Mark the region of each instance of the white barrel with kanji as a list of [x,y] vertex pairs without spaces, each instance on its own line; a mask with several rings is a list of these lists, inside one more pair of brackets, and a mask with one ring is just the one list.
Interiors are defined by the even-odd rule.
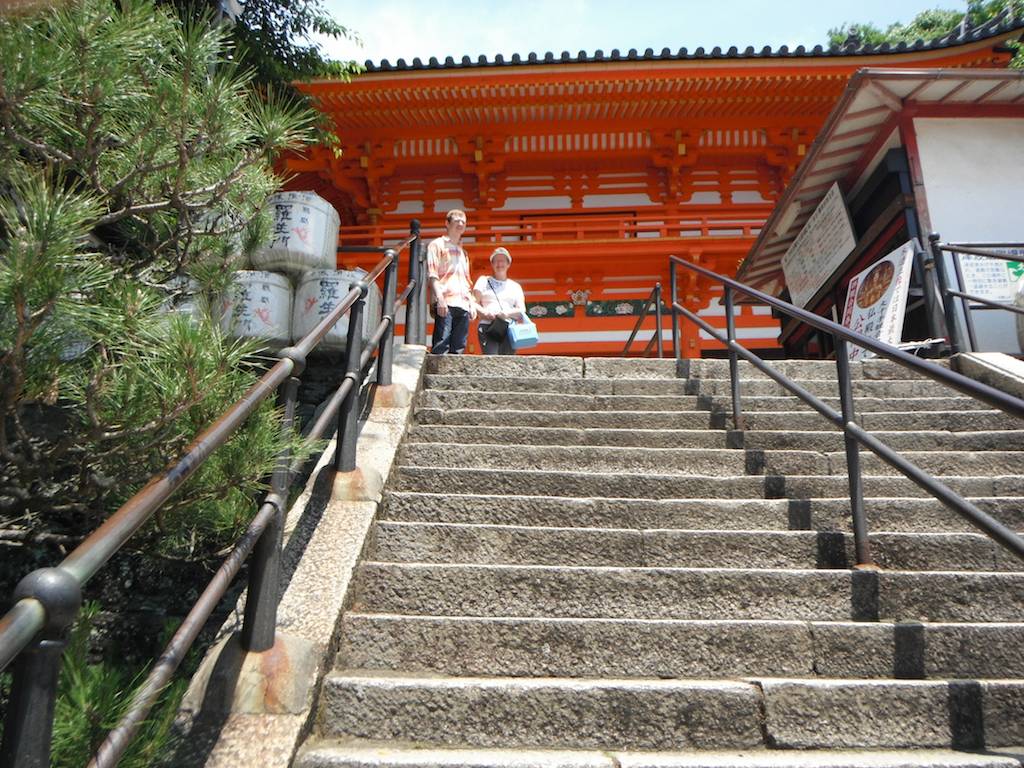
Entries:
[[221,329],[225,334],[238,338],[260,340],[267,348],[276,349],[289,345],[291,336],[292,286],[287,276],[267,271],[249,270],[234,272],[232,283],[221,299]]
[[265,208],[270,215],[271,232],[269,241],[255,251],[251,258],[251,264],[256,269],[280,271],[297,276],[312,270],[335,268],[338,236],[340,221],[337,211],[323,198],[312,192],[284,192],[269,196]]
[[182,315],[188,318],[194,323],[199,323],[202,319],[206,303],[203,298],[200,284],[194,279],[184,275],[176,275],[167,280],[161,288],[167,296],[159,311],[162,313]]
[[[366,271],[359,269],[350,271],[342,270],[321,270],[309,272],[302,276],[297,286],[292,321],[293,341],[297,342],[315,328],[344,298],[355,284],[366,277]],[[381,299],[380,292],[376,285],[370,285],[366,296],[362,327],[364,342],[378,325],[381,312]],[[328,333],[317,349],[325,351],[340,351],[346,348],[350,313],[346,313]]]
[[[1024,351],[1024,315],[1014,313],[1015,315],[1018,343],[1023,353]],[[1024,276],[1018,282],[1013,302],[1016,307],[1024,310]]]

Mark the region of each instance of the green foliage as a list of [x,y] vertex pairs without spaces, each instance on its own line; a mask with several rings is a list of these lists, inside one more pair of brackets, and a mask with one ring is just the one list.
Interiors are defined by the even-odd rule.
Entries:
[[930,41],[944,36],[955,30],[966,18],[969,26],[978,26],[1009,10],[1017,18],[1024,12],[1024,0],[969,0],[965,10],[954,10],[937,8],[921,11],[908,23],[893,22],[884,31],[871,23],[849,22],[828,31],[828,42],[830,46],[842,46],[852,37],[861,45],[871,45],[907,43],[911,44],[919,40]]
[[[186,24],[145,0],[80,0],[30,15],[0,19],[0,526],[78,534],[87,532],[179,453],[192,438],[252,385],[259,372],[246,362],[254,350],[222,336],[210,308],[244,256],[238,244],[251,248],[267,226],[258,212],[268,194],[280,186],[271,164],[276,153],[312,139],[314,115],[290,101],[255,88],[254,73],[233,63],[228,33],[201,20]],[[283,443],[273,406],[267,403],[179,492],[136,546],[194,557],[222,547],[254,513],[252,498]],[[197,310],[191,318],[168,311],[183,292],[194,290]]]
[[[63,656],[52,744],[51,765],[57,768],[79,768],[85,761],[86,756],[92,755],[129,706],[133,689],[142,682],[146,669],[131,670],[110,661],[91,662],[89,637],[98,612],[97,604],[86,604],[70,635],[69,645]],[[168,685],[162,692],[159,700],[119,763],[124,768],[148,768],[159,763],[170,751],[173,737],[172,726],[178,705],[187,687],[187,680],[179,679]]]

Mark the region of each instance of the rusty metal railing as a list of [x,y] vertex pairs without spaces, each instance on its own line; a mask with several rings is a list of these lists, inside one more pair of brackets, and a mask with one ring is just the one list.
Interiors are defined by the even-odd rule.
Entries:
[[[82,588],[212,453],[226,441],[264,401],[276,392],[285,409],[281,429],[291,432],[300,375],[309,355],[343,316],[349,314],[345,378],[304,438],[308,445],[323,438],[336,421],[338,438],[334,467],[341,472],[355,469],[359,397],[370,359],[377,351],[376,384],[386,387],[391,381],[396,310],[407,302],[406,341],[421,344],[425,336],[422,282],[423,266],[418,222],[412,221],[410,237],[391,247],[360,246],[353,251],[383,254],[376,265],[306,337],[277,353],[280,359],[245,394],[189,444],[181,457],[152,479],[55,567],[32,571],[16,586],[12,608],[0,620],[0,673],[12,665],[13,682],[0,753],[0,768],[24,768],[50,765],[50,745],[60,663],[68,630],[79,612]],[[88,765],[106,768],[116,764],[245,561],[252,554],[241,642],[246,651],[264,651],[274,645],[279,594],[281,550],[288,488],[303,462],[286,452],[279,456],[269,490],[251,523],[204,590],[134,696],[128,710],[97,751]],[[364,348],[362,341],[364,304],[368,289],[383,273],[382,316]],[[409,281],[401,295],[396,297],[398,255],[407,246],[410,254]]]
[[655,323],[655,329],[650,339],[641,354],[645,358],[650,352],[653,347],[656,351],[656,357],[663,357],[663,345],[662,340],[663,326],[662,303],[662,287],[660,282],[655,284],[654,288],[643,303],[634,327],[624,346],[621,356],[626,357],[650,310],[651,303],[654,303]]

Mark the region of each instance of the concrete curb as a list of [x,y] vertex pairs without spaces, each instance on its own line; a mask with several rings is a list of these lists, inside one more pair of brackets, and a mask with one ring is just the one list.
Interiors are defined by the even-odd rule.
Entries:
[[373,407],[361,430],[355,472],[336,475],[331,467],[336,441],[327,444],[304,489],[291,506],[285,522],[283,564],[284,592],[278,610],[278,642],[268,652],[244,654],[236,646],[244,609],[244,595],[218,632],[218,642],[208,651],[179,709],[175,727],[184,737],[172,764],[176,766],[223,768],[251,765],[286,768],[311,725],[315,695],[336,651],[340,613],[350,599],[349,590],[381,500],[381,490],[390,473],[399,442],[411,420],[413,396],[422,383],[426,351],[423,346],[399,346],[394,353],[393,385],[375,392]]

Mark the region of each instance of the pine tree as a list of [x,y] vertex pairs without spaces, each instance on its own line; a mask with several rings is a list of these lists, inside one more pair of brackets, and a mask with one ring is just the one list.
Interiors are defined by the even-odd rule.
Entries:
[[[186,24],[146,0],[79,0],[0,22],[0,530],[80,535],[87,532],[173,457],[256,379],[250,348],[223,337],[209,308],[265,227],[258,213],[267,195],[280,186],[271,166],[275,152],[301,145],[312,137],[312,114],[253,87],[253,75],[232,60],[228,31],[201,21]],[[231,539],[255,511],[251,500],[281,443],[272,404],[266,407],[169,502],[148,534],[158,548],[179,556],[206,553]],[[201,309],[189,315],[168,311],[183,292]]]

